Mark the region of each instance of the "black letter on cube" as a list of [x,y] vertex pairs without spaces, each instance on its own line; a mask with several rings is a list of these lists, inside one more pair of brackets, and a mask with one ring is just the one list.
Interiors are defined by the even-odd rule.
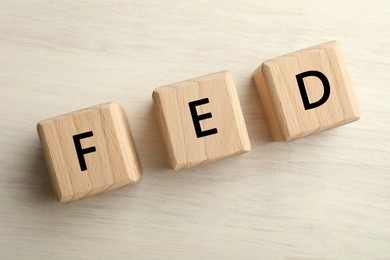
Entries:
[[[307,71],[296,75],[296,77],[298,84],[305,110],[307,110],[315,108],[325,103],[329,97],[330,93],[330,85],[328,80],[324,74],[318,71]],[[322,97],[317,101],[311,104],[308,98],[308,97],[303,79],[304,78],[309,76],[314,76],[320,79],[323,85],[324,89],[324,93]]]
[[94,146],[83,149],[81,146],[81,144],[80,140],[85,138],[93,136],[93,132],[91,131],[87,132],[86,132],[79,134],[73,136],[74,143],[78,158],[80,167],[80,170],[83,171],[87,170],[86,162],[85,161],[84,154],[91,153],[96,151],[96,149]]
[[198,106],[209,103],[209,99],[207,98],[206,98],[194,101],[188,103],[190,110],[195,130],[197,138],[199,138],[218,133],[217,129],[215,128],[203,131],[202,131],[200,123],[201,120],[204,120],[212,117],[212,113],[207,113],[199,115],[198,115],[196,110],[196,106]]

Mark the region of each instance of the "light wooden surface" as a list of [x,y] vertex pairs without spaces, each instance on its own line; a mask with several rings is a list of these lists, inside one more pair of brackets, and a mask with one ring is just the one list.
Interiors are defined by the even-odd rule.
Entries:
[[[340,46],[337,42],[333,41],[299,50],[264,62],[254,73],[254,79],[271,134],[272,138],[279,141],[288,141],[303,137],[349,123],[359,119],[360,111],[356,96]],[[302,81],[298,84],[298,74]],[[314,75],[319,74],[322,79]]]
[[[141,178],[142,172],[135,145],[124,109],[114,101],[82,109],[41,121],[37,125],[38,134],[40,138],[43,152],[55,194],[61,203],[77,200],[132,183],[136,182]],[[80,137],[75,140],[75,136]]]
[[225,158],[245,153],[251,150],[250,142],[239,99],[233,77],[230,72],[219,72],[157,88],[153,92],[153,102],[166,150],[169,157],[172,168],[176,170],[193,167]]
[[[165,1],[111,1],[103,2],[79,1],[17,1],[5,0],[0,2],[0,112],[0,259],[324,259],[390,259],[390,48],[390,1],[384,1]],[[35,127],[39,120],[109,101],[116,101],[125,107],[144,173],[141,183],[61,206],[55,199]],[[286,53],[331,40],[338,40],[341,44],[362,113],[361,120],[348,125],[288,143],[272,142],[252,77],[253,70],[264,61]],[[151,93],[157,87],[222,70],[230,70],[234,76],[253,151],[240,156],[181,171],[170,170],[153,109]]]

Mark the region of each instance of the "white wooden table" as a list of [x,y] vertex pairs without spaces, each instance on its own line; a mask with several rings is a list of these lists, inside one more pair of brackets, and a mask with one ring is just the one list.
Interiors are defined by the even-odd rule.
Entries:
[[[0,6],[0,259],[390,259],[390,1],[385,1],[228,1],[50,1],[46,0],[26,1],[2,0]],[[35,127],[39,120],[108,101],[116,101],[126,108],[144,172],[143,180],[138,184],[62,206],[55,200]],[[251,75],[254,69],[264,60],[330,40],[338,40],[342,46],[362,112],[362,118],[355,123],[289,143],[272,142]],[[234,74],[252,145],[252,151],[241,156],[182,171],[170,170],[153,109],[151,95],[153,88],[222,70],[229,70]]]

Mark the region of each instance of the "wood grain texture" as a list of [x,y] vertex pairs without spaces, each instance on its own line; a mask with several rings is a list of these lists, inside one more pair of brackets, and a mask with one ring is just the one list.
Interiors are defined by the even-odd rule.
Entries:
[[[288,141],[303,137],[355,121],[360,118],[360,111],[356,97],[339,44],[334,41],[301,50],[266,61],[254,72],[254,78],[267,119],[273,139]],[[310,76],[302,77],[304,93],[300,89],[296,77],[308,72]],[[316,108],[312,106],[307,108],[303,101],[303,97],[307,98],[310,105],[320,102]],[[320,73],[320,78],[311,72]],[[324,97],[324,103],[321,102]]]
[[[37,128],[42,145],[44,155],[49,171],[55,193],[60,203],[77,200],[132,183],[137,182],[141,177],[142,172],[133,138],[130,130],[125,111],[115,101],[83,109],[39,122]],[[80,144],[82,159],[78,158],[75,142]],[[90,134],[75,141],[74,137],[90,132]],[[83,161],[84,168],[82,168],[80,160]]]
[[153,97],[156,114],[167,150],[172,168],[176,170],[193,167],[210,162],[237,155],[250,151],[251,147],[245,122],[243,116],[233,77],[229,72],[219,72],[158,88],[153,91]]
[[[390,134],[390,73],[389,29],[390,2],[386,1],[251,1],[127,1],[91,2],[2,0],[0,6],[0,259],[9,259],[285,259],[388,259],[390,254]],[[112,99],[123,106],[128,118],[143,170],[142,182],[61,206],[56,201],[35,128],[38,121],[53,116],[102,103]],[[361,119],[351,124],[287,143],[272,141],[252,75],[261,62],[330,40],[336,40],[341,44],[362,114]],[[171,170],[154,111],[151,95],[154,89],[171,83],[226,69],[233,74],[252,147],[251,152],[232,158],[178,171]]]

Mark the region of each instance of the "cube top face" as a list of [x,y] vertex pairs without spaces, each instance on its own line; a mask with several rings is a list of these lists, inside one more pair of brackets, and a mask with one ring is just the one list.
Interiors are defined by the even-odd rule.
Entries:
[[250,150],[250,144],[244,119],[232,75],[227,72],[221,72],[155,89],[153,96],[154,103],[157,116],[172,166],[175,170],[191,167],[215,160],[240,154]]
[[126,116],[122,108],[115,103],[106,103],[39,122],[37,128],[55,192],[59,201],[63,203],[76,200],[138,181],[142,174],[137,154]]
[[254,77],[274,140],[292,140],[354,121],[361,116],[356,98],[339,45],[335,42],[329,42],[270,60],[265,62],[254,72]]

